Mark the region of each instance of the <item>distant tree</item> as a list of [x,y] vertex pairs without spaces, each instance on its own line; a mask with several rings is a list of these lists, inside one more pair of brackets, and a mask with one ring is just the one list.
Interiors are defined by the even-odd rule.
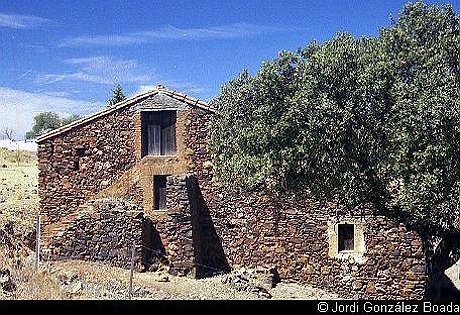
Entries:
[[51,112],[43,112],[38,114],[34,118],[34,124],[31,130],[26,133],[25,137],[28,139],[36,138],[42,134],[54,129],[61,127],[61,119],[57,113]]
[[74,114],[68,117],[60,117],[57,113],[51,112],[44,112],[37,114],[34,118],[34,124],[31,130],[26,133],[25,138],[28,139],[33,139],[47,132],[55,129],[72,122],[80,118],[80,116]]
[[17,166],[19,166],[20,158],[21,155],[19,149],[19,144],[18,144],[15,131],[13,129],[6,127],[3,131],[5,137],[12,142],[16,144],[16,152],[15,157]]
[[13,129],[6,127],[3,130],[4,136],[9,140],[13,142],[15,142],[16,141],[15,132]]
[[126,99],[126,97],[123,92],[122,88],[120,84],[116,84],[115,88],[112,91],[113,93],[111,98],[107,100],[108,105],[111,106],[116,104]]
[[80,117],[79,115],[73,114],[68,117],[65,117],[61,118],[61,126],[66,125],[70,123],[79,119]]

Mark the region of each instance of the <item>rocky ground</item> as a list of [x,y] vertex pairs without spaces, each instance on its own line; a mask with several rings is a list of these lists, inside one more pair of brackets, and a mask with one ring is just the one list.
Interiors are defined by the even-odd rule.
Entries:
[[[296,284],[279,283],[273,287],[271,281],[264,277],[251,282],[239,270],[228,275],[221,275],[204,279],[196,279],[172,276],[162,271],[144,273],[134,273],[132,295],[132,299],[151,299],[160,300],[181,299],[204,300],[214,299],[236,300],[259,299],[337,299],[336,295],[328,293],[322,290]],[[39,273],[50,281],[51,293],[57,296],[49,298],[82,299],[111,299],[120,300],[129,298],[129,270],[115,267],[111,267],[101,263],[97,263],[77,261],[56,262],[42,267]],[[247,273],[255,274],[254,269],[242,269]],[[236,284],[235,279],[239,279],[240,283]],[[14,297],[14,292],[9,296]]]

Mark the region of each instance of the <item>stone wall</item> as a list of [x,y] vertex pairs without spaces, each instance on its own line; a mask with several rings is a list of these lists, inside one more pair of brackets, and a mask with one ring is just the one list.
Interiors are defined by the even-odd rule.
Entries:
[[126,171],[133,167],[136,161],[136,157],[134,149],[134,122],[133,118],[135,113],[131,108],[126,108],[97,119],[49,139],[45,140],[38,145],[39,176],[39,190],[41,214],[45,216],[46,224],[57,222],[63,217],[77,210],[79,206],[95,196],[101,190],[111,185]]
[[169,262],[169,272],[174,275],[190,276],[199,278],[218,273],[229,271],[230,269],[223,250],[206,205],[199,191],[198,182],[193,174],[169,175],[167,181],[166,198],[167,202],[166,206],[167,210],[154,210],[151,217],[156,230],[160,237],[165,250],[165,254]]
[[334,259],[329,256],[329,245],[331,241],[328,237],[327,229],[329,222],[334,222],[342,218],[351,216],[346,213],[336,213],[332,209],[313,202],[297,202],[284,199],[277,201],[270,199],[265,202],[262,195],[251,204],[241,199],[225,206],[221,202],[212,200],[210,208],[216,211],[223,211],[228,214],[218,222],[223,238],[223,243],[228,259],[233,266],[245,266],[254,267],[259,265],[276,266],[281,278],[286,280],[306,283],[329,289],[347,297],[382,298],[423,298],[425,272],[422,245],[416,233],[406,230],[405,227],[383,217],[369,213],[357,218],[363,222],[366,245],[365,262]]
[[112,265],[122,267],[130,267],[133,244],[135,253],[135,264],[139,270],[144,262],[142,261],[143,227],[145,220],[142,210],[136,205],[121,199],[109,198],[90,201],[80,208],[79,212],[67,222],[63,217],[63,224],[57,229],[46,247],[53,259],[77,259],[108,262]]
[[173,175],[167,177],[166,200],[166,208],[169,210],[157,210],[153,212],[151,217],[163,243],[169,263],[169,272],[174,275],[190,276],[194,277],[196,273],[194,252],[192,234],[192,228],[190,206],[187,195],[186,178],[188,176],[184,175]]
[[[38,146],[40,207],[47,225],[57,222],[63,217],[77,210],[79,206],[92,199],[114,196],[126,198],[136,202],[142,202],[146,213],[150,214],[152,206],[153,192],[152,179],[154,175],[185,174],[194,168],[190,157],[191,153],[185,145],[186,127],[189,123],[188,114],[191,106],[160,93],[144,99],[129,106],[96,118],[79,126],[39,142]],[[173,156],[142,156],[142,113],[160,109],[177,110],[176,131],[176,141],[177,153]]]
[[[119,197],[137,204],[150,219],[143,222],[142,254],[145,264],[153,259],[155,255],[167,251],[171,262],[170,272],[179,275],[196,275],[196,270],[194,258],[191,215],[185,176],[176,174],[187,174],[194,166],[190,157],[192,153],[186,146],[185,141],[191,106],[183,102],[161,94],[157,94],[142,100],[127,107],[96,118],[91,121],[39,142],[39,183],[40,205],[44,225],[43,234],[45,239],[49,240],[46,245],[50,248],[61,242],[53,236],[62,229],[73,228],[74,221],[82,221],[87,205],[91,206],[92,200],[111,197]],[[176,131],[176,140],[177,154],[173,156],[142,156],[142,113],[160,109],[177,110]],[[153,175],[170,175],[167,195],[169,212],[163,214],[153,210]],[[81,247],[74,244],[58,255],[92,259],[98,255],[81,255]],[[92,226],[84,225],[86,229]]]
[[[78,213],[77,221],[88,222],[88,214],[78,212],[80,206],[92,198],[115,196],[127,198],[143,210],[148,219],[130,226],[144,232],[136,237],[142,247],[153,247],[154,252],[164,253],[169,260],[171,273],[198,277],[232,268],[261,266],[276,267],[282,280],[304,283],[328,289],[348,297],[379,298],[422,298],[424,294],[425,267],[421,241],[417,234],[401,225],[374,212],[372,208],[364,207],[359,216],[352,215],[333,203],[322,204],[303,195],[298,197],[288,193],[278,196],[270,196],[259,192],[246,195],[242,195],[221,187],[213,180],[212,165],[206,146],[207,125],[210,115],[208,111],[174,102],[167,104],[167,109],[174,105],[179,111],[176,127],[178,146],[178,156],[154,157],[140,157],[140,107],[160,107],[164,100],[158,98],[134,107],[124,109],[45,141],[39,145],[41,209],[48,223],[56,223],[58,227],[66,226],[65,219],[72,213]],[[335,242],[329,228],[340,221],[363,222],[359,226],[363,233],[362,261],[338,259],[330,248]],[[100,251],[83,254],[85,248],[94,248],[104,240],[86,243],[92,229],[96,229],[97,222],[113,220],[114,216],[100,216],[94,222],[79,226],[75,223],[69,223],[69,233],[86,235],[74,237],[69,250],[61,249],[58,255],[91,259],[100,255]],[[152,209],[153,190],[152,183],[153,175],[167,175],[167,211],[156,211]],[[143,249],[141,261],[152,259]],[[125,242],[114,237],[114,244]],[[124,225],[131,221],[124,219],[119,224]]]
[[207,204],[201,192],[197,178],[191,174],[186,179],[186,184],[191,213],[192,232],[194,251],[194,256],[196,268],[196,276],[200,278],[227,272],[231,270],[224,251],[220,237],[216,230],[214,222]]
[[[282,280],[309,284],[336,292],[345,297],[357,297],[373,299],[404,298],[424,298],[425,264],[420,237],[414,232],[407,230],[404,226],[374,212],[372,208],[363,207],[359,215],[348,213],[333,203],[322,204],[309,198],[306,194],[299,196],[287,193],[277,197],[258,193],[240,195],[222,187],[212,179],[212,163],[206,151],[206,128],[209,115],[199,109],[192,109],[188,134],[187,145],[195,153],[192,157],[196,168],[194,173],[198,179],[200,191],[220,240],[228,262],[232,268],[261,266],[269,267],[276,266]],[[342,260],[330,256],[330,244],[335,241],[329,238],[328,227],[344,220],[361,222],[365,246],[364,261],[354,260]]]

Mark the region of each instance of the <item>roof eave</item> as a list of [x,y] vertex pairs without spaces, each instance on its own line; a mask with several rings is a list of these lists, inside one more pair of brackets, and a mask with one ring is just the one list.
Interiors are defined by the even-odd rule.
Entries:
[[94,113],[61,127],[48,132],[36,138],[36,143],[40,143],[46,140],[89,122],[109,114],[141,100],[148,97],[155,95],[159,93],[163,93],[180,101],[182,101],[190,105],[195,106],[212,112],[216,112],[214,108],[210,107],[208,103],[199,100],[188,96],[184,94],[165,88],[161,86],[159,86],[154,89],[148,91],[134,96],[115,105]]

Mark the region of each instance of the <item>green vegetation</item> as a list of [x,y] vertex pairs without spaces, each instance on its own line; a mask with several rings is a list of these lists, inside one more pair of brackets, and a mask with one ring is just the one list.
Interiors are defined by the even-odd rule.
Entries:
[[34,118],[34,124],[31,130],[26,133],[25,138],[28,139],[33,139],[45,133],[65,125],[74,121],[80,118],[80,116],[74,114],[67,117],[61,117],[57,114],[53,112],[44,112],[37,114]]
[[126,97],[123,92],[122,88],[120,84],[116,84],[116,85],[113,91],[112,89],[112,93],[113,93],[111,98],[107,100],[108,105],[111,106],[116,104],[126,99]]
[[353,38],[350,34],[342,33],[322,44],[314,42],[296,52],[281,52],[279,58],[264,63],[259,71],[252,76],[245,71],[222,88],[221,92],[212,102],[219,111],[210,124],[209,148],[212,154],[215,173],[220,182],[230,187],[237,181],[243,190],[266,189],[277,192],[285,190],[309,191],[318,199],[335,199],[352,211],[359,205],[370,203],[381,213],[405,223],[418,231],[423,238],[428,270],[431,275],[430,284],[434,284],[444,271],[460,257],[460,107],[460,26],[459,17],[450,6],[429,6],[421,2],[406,4],[398,18],[375,38]]

